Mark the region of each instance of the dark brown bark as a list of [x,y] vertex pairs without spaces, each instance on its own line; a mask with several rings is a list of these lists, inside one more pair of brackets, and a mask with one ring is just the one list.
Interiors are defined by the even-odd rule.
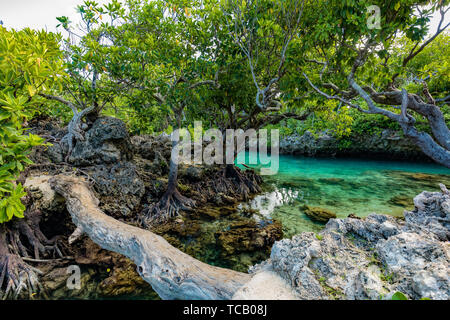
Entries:
[[39,270],[32,267],[23,261],[19,255],[11,252],[9,246],[17,245],[16,247],[21,245],[20,241],[3,223],[0,227],[0,298],[5,299],[16,299],[23,292],[28,292],[28,297],[32,298],[34,293],[41,291],[45,296],[45,292],[39,282],[37,275],[41,273]]
[[149,208],[145,218],[144,225],[148,225],[157,222],[163,222],[178,215],[180,211],[190,211],[195,205],[195,201],[182,195],[177,188],[178,184],[178,160],[177,141],[172,141],[172,153],[170,161],[170,165],[167,190],[158,203],[154,204]]

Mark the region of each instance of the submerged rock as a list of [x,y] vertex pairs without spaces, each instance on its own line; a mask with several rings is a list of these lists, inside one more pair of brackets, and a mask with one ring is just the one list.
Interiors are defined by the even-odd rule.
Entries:
[[233,223],[228,230],[216,233],[217,244],[222,249],[222,255],[234,255],[243,252],[250,252],[260,250],[265,251],[270,250],[270,248],[276,240],[280,240],[282,237],[282,231],[281,224],[277,221],[272,221],[264,226],[259,226],[256,222],[243,221]]
[[404,208],[409,208],[413,207],[413,205],[409,197],[405,195],[396,195],[389,200],[388,203]]
[[336,214],[330,210],[324,208],[318,207],[311,207],[307,205],[305,205],[302,209],[303,209],[303,211],[307,216],[313,220],[324,223],[328,222],[331,218],[336,218]]
[[450,195],[442,185],[442,192],[423,192],[414,198],[415,210],[405,213],[405,221],[391,216],[373,214],[364,219],[357,219],[350,217],[343,219],[331,219],[326,225],[325,229],[318,234],[307,232],[294,236],[291,240],[285,239],[275,243],[272,250],[270,259],[252,268],[253,273],[268,267],[285,279],[294,288],[300,299],[379,299],[388,298],[398,291],[405,293],[409,298],[416,299],[426,298],[450,300],[450,250],[448,241],[450,234]]

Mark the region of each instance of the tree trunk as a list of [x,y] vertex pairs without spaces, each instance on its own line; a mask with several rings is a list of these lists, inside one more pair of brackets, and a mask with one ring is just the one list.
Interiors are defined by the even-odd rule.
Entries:
[[447,150],[450,150],[450,131],[446,124],[444,115],[442,111],[437,106],[428,104],[420,103],[416,102],[416,100],[412,98],[408,98],[408,108],[417,112],[422,115],[426,117],[430,126],[433,136],[438,143]]
[[[350,84],[366,102],[370,108],[365,113],[377,114],[381,114],[398,123],[401,127],[405,135],[411,139],[425,154],[438,163],[446,167],[450,168],[450,131],[445,122],[444,115],[438,107],[433,105],[420,102],[416,96],[408,94],[405,89],[397,92],[393,92],[389,104],[394,102],[397,104],[401,103],[401,113],[399,114],[390,111],[376,106],[374,102],[380,102],[387,104],[388,102],[376,95],[374,99],[357,84],[353,78],[349,78]],[[426,133],[418,131],[414,125],[415,120],[412,116],[408,114],[408,110],[413,110],[426,117],[433,133],[433,137]]]
[[135,262],[138,267],[138,271],[142,278],[152,285],[153,289],[164,299],[231,299],[234,293],[251,279],[250,275],[226,269],[211,266],[195,259],[173,247],[163,238],[149,231],[122,223],[104,214],[98,207],[98,201],[90,190],[85,182],[79,178],[60,175],[49,179],[51,187],[66,199],[67,208],[74,223],[96,243],[105,249],[117,252],[126,256]]
[[[176,151],[175,153],[178,144],[176,141],[172,141],[172,154],[171,154],[169,170],[168,181],[167,193],[172,193],[177,189],[178,183],[178,154],[175,155]],[[175,160],[174,162],[174,158],[175,156]]]
[[426,133],[420,132],[413,126],[400,122],[400,124],[403,130],[404,134],[412,140],[426,155],[438,163],[450,169],[450,151],[436,143],[430,135]]
[[180,210],[189,211],[195,206],[195,201],[182,195],[177,189],[178,181],[178,151],[177,149],[178,141],[172,141],[172,149],[170,161],[170,165],[167,190],[162,197],[159,202],[153,205],[149,208],[144,221],[142,225],[147,226],[156,223],[164,222],[178,215]]
[[7,255],[9,252],[7,243],[6,238],[6,231],[4,227],[4,225],[0,225],[0,257]]

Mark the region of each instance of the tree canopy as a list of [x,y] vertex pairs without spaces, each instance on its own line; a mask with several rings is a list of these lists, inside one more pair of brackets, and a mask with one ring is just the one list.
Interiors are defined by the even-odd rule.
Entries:
[[22,185],[14,182],[26,165],[32,163],[27,157],[32,147],[44,143],[42,138],[32,134],[27,134],[25,127],[27,122],[39,109],[42,103],[38,94],[46,92],[54,88],[61,89],[61,79],[64,74],[64,67],[62,59],[62,53],[59,48],[59,37],[54,34],[26,29],[20,31],[8,30],[0,26],[0,158],[0,223],[11,220],[13,216],[22,217],[25,209],[20,199],[25,195]]
[[[350,134],[353,120],[385,117],[423,150],[429,157],[446,166],[450,166],[449,95],[449,35],[445,18],[449,9],[448,1],[386,0],[269,0],[154,0],[129,0],[121,2],[114,0],[102,7],[94,1],[85,1],[76,8],[82,21],[77,27],[66,17],[57,17],[65,38],[51,33],[30,30],[14,31],[0,27],[0,112],[2,148],[0,152],[0,221],[4,222],[24,212],[19,200],[24,194],[21,185],[13,182],[29,161],[26,156],[31,147],[42,143],[42,139],[25,133],[24,125],[44,101],[53,103],[48,113],[63,110],[70,121],[65,141],[69,155],[75,143],[83,138],[84,130],[102,113],[117,116],[125,120],[135,133],[171,131],[179,126],[192,126],[194,120],[204,120],[204,127],[231,128],[298,127],[301,120],[319,130],[327,129],[339,137]],[[428,25],[432,14],[441,18],[437,30],[430,30]]]

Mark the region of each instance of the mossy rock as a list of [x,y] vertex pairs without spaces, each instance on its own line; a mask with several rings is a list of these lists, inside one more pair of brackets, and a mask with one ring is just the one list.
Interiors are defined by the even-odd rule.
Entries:
[[181,237],[195,237],[200,235],[201,229],[200,224],[198,220],[194,220],[178,218],[174,220],[170,220],[167,222],[156,226],[150,230],[159,235],[163,236],[168,239],[173,236],[176,238]]
[[393,197],[387,202],[390,204],[397,206],[402,207],[406,209],[412,209],[414,206],[411,197],[404,195],[398,195]]
[[339,178],[319,178],[318,180],[320,183],[332,185],[341,185],[346,183],[345,179]]
[[136,271],[136,267],[130,260],[129,262],[119,267],[113,269],[108,277],[101,282],[98,287],[100,294],[105,297],[135,296],[145,296],[150,298],[157,299],[158,295],[153,291],[151,286],[141,278],[139,274]]
[[178,187],[177,187],[179,191],[185,194],[190,194],[191,192],[191,188],[187,185],[179,183],[178,182]]
[[228,256],[238,254],[243,252],[264,251],[269,252],[274,242],[282,238],[282,227],[280,222],[275,220],[271,221],[263,226],[261,226],[253,220],[244,221],[244,220],[233,223],[227,230],[216,233],[217,244],[222,250],[222,256]]
[[330,210],[324,208],[318,207],[311,207],[307,205],[306,205],[302,207],[303,212],[309,217],[309,218],[318,222],[324,223],[328,222],[329,219],[337,217],[335,213]]

